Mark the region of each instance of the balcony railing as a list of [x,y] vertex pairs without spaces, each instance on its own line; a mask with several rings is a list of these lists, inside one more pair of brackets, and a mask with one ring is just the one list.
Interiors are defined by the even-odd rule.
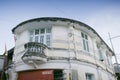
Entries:
[[22,60],[26,63],[34,62],[35,63],[42,63],[47,61],[47,57],[45,51],[45,50],[49,49],[48,48],[45,44],[36,42],[28,42],[30,43],[26,43],[24,46],[25,48],[25,52],[23,56],[22,55]]

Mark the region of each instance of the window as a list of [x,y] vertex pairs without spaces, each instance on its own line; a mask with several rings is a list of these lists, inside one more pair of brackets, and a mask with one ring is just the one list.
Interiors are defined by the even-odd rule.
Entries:
[[34,35],[33,31],[30,31],[30,37],[29,41],[32,42],[33,40],[33,33]]
[[89,47],[88,36],[86,34],[82,33],[81,32],[82,39],[83,49],[88,52],[89,52]]
[[72,80],[78,80],[78,74],[77,70],[72,70]]
[[51,28],[40,28],[42,29],[37,29],[29,31],[30,35],[29,40],[31,42],[39,42],[45,44],[50,47],[51,45]]
[[98,48],[98,53],[99,59],[100,61],[104,61],[102,49],[99,47]]
[[54,70],[54,80],[64,80],[63,74],[64,75],[62,70]]
[[89,73],[86,73],[86,80],[94,80],[94,75]]
[[107,62],[110,67],[111,65],[111,60],[109,55],[107,53],[106,58],[107,56]]

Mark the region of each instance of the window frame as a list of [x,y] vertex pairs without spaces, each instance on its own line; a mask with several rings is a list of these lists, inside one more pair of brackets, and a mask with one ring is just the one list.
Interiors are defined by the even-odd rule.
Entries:
[[[43,39],[43,42],[41,42],[49,47],[53,46],[52,45],[52,27],[46,27],[44,28],[40,28],[36,29],[32,30],[29,30],[29,42],[38,42],[40,43],[41,37],[41,36],[45,37]],[[49,43],[49,45],[47,45],[47,43],[46,39],[48,35],[50,36]],[[38,30],[39,30],[39,34],[35,34],[35,31]],[[38,39],[39,40],[35,41],[35,39],[38,35]],[[44,33],[41,33],[41,30],[44,29]],[[47,32],[47,29],[49,29],[51,30]],[[31,33],[32,33],[32,34],[31,35]]]
[[83,32],[81,32],[81,38],[82,44],[82,48],[84,51],[89,53],[90,51],[89,38],[87,34]]
[[[94,74],[90,73],[85,73],[85,77],[86,79],[84,80],[91,80],[95,80],[95,78]],[[90,75],[91,79],[90,78],[88,79],[88,75],[89,77]]]
[[102,48],[97,46],[98,52],[98,56],[100,61],[104,61],[104,57],[103,53]]

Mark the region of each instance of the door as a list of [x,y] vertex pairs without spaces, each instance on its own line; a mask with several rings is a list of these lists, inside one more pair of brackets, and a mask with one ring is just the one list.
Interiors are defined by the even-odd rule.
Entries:
[[54,77],[53,70],[37,70],[33,71],[29,71],[19,72],[18,75],[18,80],[54,80]]

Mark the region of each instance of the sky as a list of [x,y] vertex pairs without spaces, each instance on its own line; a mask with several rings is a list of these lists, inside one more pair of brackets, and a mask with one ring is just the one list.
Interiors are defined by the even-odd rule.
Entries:
[[[77,20],[86,24],[90,26],[95,30],[97,31],[97,32],[109,46],[110,48],[111,46],[108,33],[109,32],[111,36],[111,37],[115,37],[117,38],[112,38],[112,40],[113,46],[119,62],[120,62],[120,46],[119,48],[120,42],[120,0],[0,0],[0,34],[0,54],[3,54],[5,50],[5,43],[6,45],[8,50],[15,46],[14,36],[11,30],[17,25],[22,22],[30,19],[44,17],[59,17],[68,18],[72,19]],[[118,37],[116,37],[117,35]]]

